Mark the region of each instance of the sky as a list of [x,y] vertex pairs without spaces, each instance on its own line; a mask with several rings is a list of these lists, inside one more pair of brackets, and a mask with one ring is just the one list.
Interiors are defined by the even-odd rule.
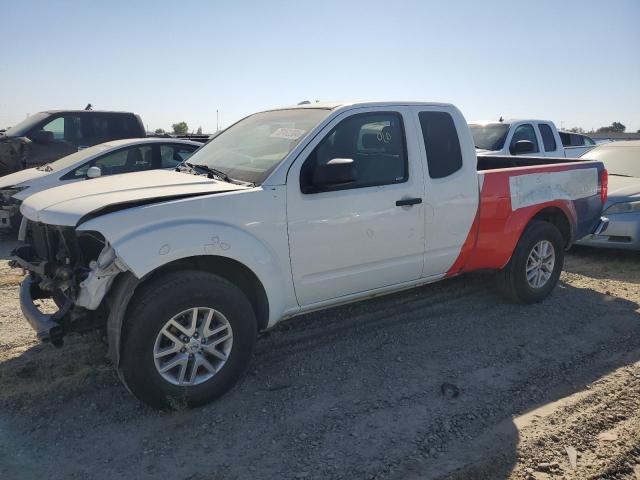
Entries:
[[592,129],[618,121],[634,132],[640,128],[640,0],[540,0],[533,2],[510,0],[421,0],[221,1],[169,1],[0,0],[0,128],[11,126],[30,114],[47,109],[77,109],[91,102],[95,109],[134,111],[140,115],[148,129],[170,129],[171,124],[186,120],[191,130],[215,131],[217,109],[222,128],[255,111],[295,104],[303,100],[408,100],[450,102],[460,108],[468,121],[507,118],[551,119],[559,127]]

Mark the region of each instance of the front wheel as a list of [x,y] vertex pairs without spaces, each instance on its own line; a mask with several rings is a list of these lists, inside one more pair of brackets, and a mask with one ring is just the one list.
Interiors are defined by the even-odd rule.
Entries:
[[555,226],[547,222],[534,220],[528,225],[518,243],[509,262],[497,275],[498,285],[502,293],[511,300],[521,303],[536,303],[547,297],[556,286],[563,266],[564,258],[563,237]]
[[170,409],[199,406],[220,396],[233,386],[242,375],[250,360],[257,333],[257,322],[250,302],[241,290],[226,280],[210,273],[195,271],[180,271],[165,274],[143,286],[135,298],[128,312],[124,333],[120,370],[124,383],[137,398],[155,408]]

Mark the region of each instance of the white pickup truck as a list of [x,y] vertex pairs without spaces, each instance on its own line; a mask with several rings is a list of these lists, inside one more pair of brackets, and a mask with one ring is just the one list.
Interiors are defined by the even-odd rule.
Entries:
[[478,155],[523,155],[547,157],[555,157],[578,158],[596,145],[582,144],[580,146],[564,146],[561,136],[553,122],[546,120],[518,119],[501,120],[494,122],[474,122],[469,125]]
[[[288,317],[415,286],[478,269],[498,270],[498,284],[509,299],[525,303],[543,300],[555,286],[562,268],[564,247],[599,228],[608,179],[602,163],[591,161],[551,162],[546,158],[478,157],[464,116],[452,105],[433,103],[378,103],[312,104],[257,113],[242,119],[205,145],[175,171],[148,171],[95,179],[33,194],[23,202],[20,237],[25,243],[13,252],[13,265],[30,271],[19,292],[22,311],[40,339],[60,345],[66,332],[105,328],[110,352],[121,379],[138,398],[155,407],[204,404],[227,391],[241,375],[249,362],[257,333]],[[54,314],[42,314],[33,301],[52,297],[60,309]]]

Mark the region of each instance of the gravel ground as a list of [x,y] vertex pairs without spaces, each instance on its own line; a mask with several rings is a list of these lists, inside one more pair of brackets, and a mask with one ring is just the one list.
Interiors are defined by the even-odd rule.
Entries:
[[350,479],[585,478],[640,479],[640,254],[577,249],[568,256],[560,286],[546,302],[526,307],[507,303],[495,294],[491,275],[469,275],[382,298],[311,314],[285,323],[260,338],[250,372],[238,386],[216,403],[196,410],[162,414],[137,403],[118,382],[106,358],[106,348],[96,335],[69,336],[63,349],[35,343],[17,305],[19,275],[0,262],[0,479],[158,478],[191,479],[277,478]]

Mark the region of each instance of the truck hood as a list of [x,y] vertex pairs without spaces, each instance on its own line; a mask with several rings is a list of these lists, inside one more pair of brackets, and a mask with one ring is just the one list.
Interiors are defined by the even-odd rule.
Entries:
[[627,201],[635,201],[640,200],[640,178],[632,177],[623,177],[610,174],[608,182],[608,190],[607,201],[605,207],[606,208],[612,204]]
[[74,226],[89,218],[127,208],[174,199],[247,189],[251,187],[214,180],[203,176],[164,170],[153,170],[149,171],[117,175],[83,181],[46,190],[29,196],[21,205],[21,213],[30,220],[53,225]]
[[28,169],[24,170],[0,177],[0,189],[5,189],[12,186],[17,186],[25,182],[48,175],[50,172],[33,168]]

